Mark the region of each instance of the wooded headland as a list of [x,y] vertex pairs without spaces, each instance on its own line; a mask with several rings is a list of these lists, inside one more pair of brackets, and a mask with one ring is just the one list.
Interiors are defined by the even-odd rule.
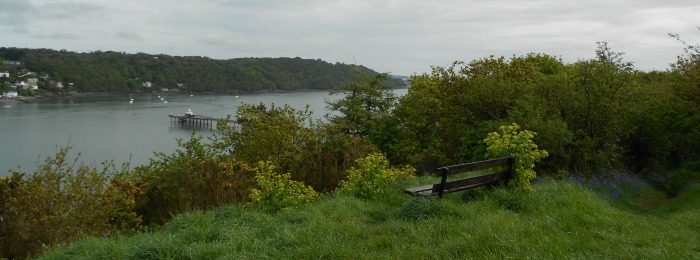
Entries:
[[[21,95],[27,96],[46,93],[91,92],[128,93],[170,91],[190,92],[209,91],[238,91],[242,92],[316,90],[329,90],[352,80],[351,70],[357,69],[374,74],[378,73],[364,66],[339,63],[332,64],[319,59],[285,58],[240,58],[221,60],[198,56],[173,56],[161,54],[155,55],[143,53],[132,54],[110,51],[97,51],[86,53],[80,53],[63,50],[12,48],[2,47],[0,51],[0,72],[7,72],[7,77],[0,78],[0,90],[6,91],[16,87]],[[407,86],[402,79],[392,78],[390,85],[396,87]],[[13,85],[23,83],[37,85],[36,91]]]

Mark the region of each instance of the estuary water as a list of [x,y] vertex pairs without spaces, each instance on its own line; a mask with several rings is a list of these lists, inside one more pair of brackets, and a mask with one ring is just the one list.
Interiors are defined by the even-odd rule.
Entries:
[[[199,115],[222,118],[228,115],[234,116],[238,107],[243,103],[281,106],[287,104],[296,109],[303,109],[308,105],[313,113],[314,118],[322,118],[328,113],[325,101],[339,99],[340,95],[329,96],[327,91],[312,91],[308,92],[243,94],[200,93],[123,95],[119,96],[68,97],[41,101],[37,103],[0,103],[0,178],[9,175],[9,170],[21,168],[22,172],[34,172],[47,155],[53,157],[58,147],[72,146],[71,153],[74,159],[80,152],[79,160],[89,165],[99,166],[102,161],[111,160],[118,166],[125,162],[130,162],[132,166],[147,164],[150,158],[154,158],[154,152],[172,153],[177,147],[176,138],[189,138],[193,128],[171,123],[169,114],[184,114],[189,109]],[[211,134],[206,128],[197,132],[205,137]],[[407,93],[406,88],[394,91],[399,96]]]

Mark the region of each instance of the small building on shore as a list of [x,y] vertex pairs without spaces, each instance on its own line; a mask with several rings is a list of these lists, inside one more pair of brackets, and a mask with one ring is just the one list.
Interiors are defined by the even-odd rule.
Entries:
[[2,95],[3,98],[14,98],[18,97],[18,93],[15,91],[6,91],[8,92],[3,92]]

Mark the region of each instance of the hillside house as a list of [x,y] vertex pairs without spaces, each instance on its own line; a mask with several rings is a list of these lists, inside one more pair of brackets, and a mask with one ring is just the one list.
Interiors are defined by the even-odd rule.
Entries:
[[0,73],[0,78],[9,78],[9,72],[5,71],[1,72]]
[[16,77],[21,78],[30,76],[34,76],[37,74],[34,72],[30,71],[27,69],[22,69],[18,72],[18,76]]
[[36,90],[38,89],[38,79],[36,78],[28,78],[25,86],[27,89],[31,89]]
[[15,61],[5,60],[3,61],[5,64],[12,65],[19,65],[22,64],[18,61]]
[[152,83],[150,82],[143,82],[142,85],[144,88],[150,88],[152,87]]

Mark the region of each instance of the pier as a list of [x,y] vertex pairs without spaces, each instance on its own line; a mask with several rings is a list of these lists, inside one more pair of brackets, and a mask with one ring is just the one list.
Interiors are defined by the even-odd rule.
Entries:
[[[171,118],[171,123],[195,127],[211,127],[216,125],[218,121],[222,120],[226,120],[226,119],[210,117],[206,116],[198,115],[194,114],[189,108],[188,111],[184,114],[177,115],[172,113],[168,116]],[[228,120],[228,125],[235,125],[238,123],[234,120]]]

